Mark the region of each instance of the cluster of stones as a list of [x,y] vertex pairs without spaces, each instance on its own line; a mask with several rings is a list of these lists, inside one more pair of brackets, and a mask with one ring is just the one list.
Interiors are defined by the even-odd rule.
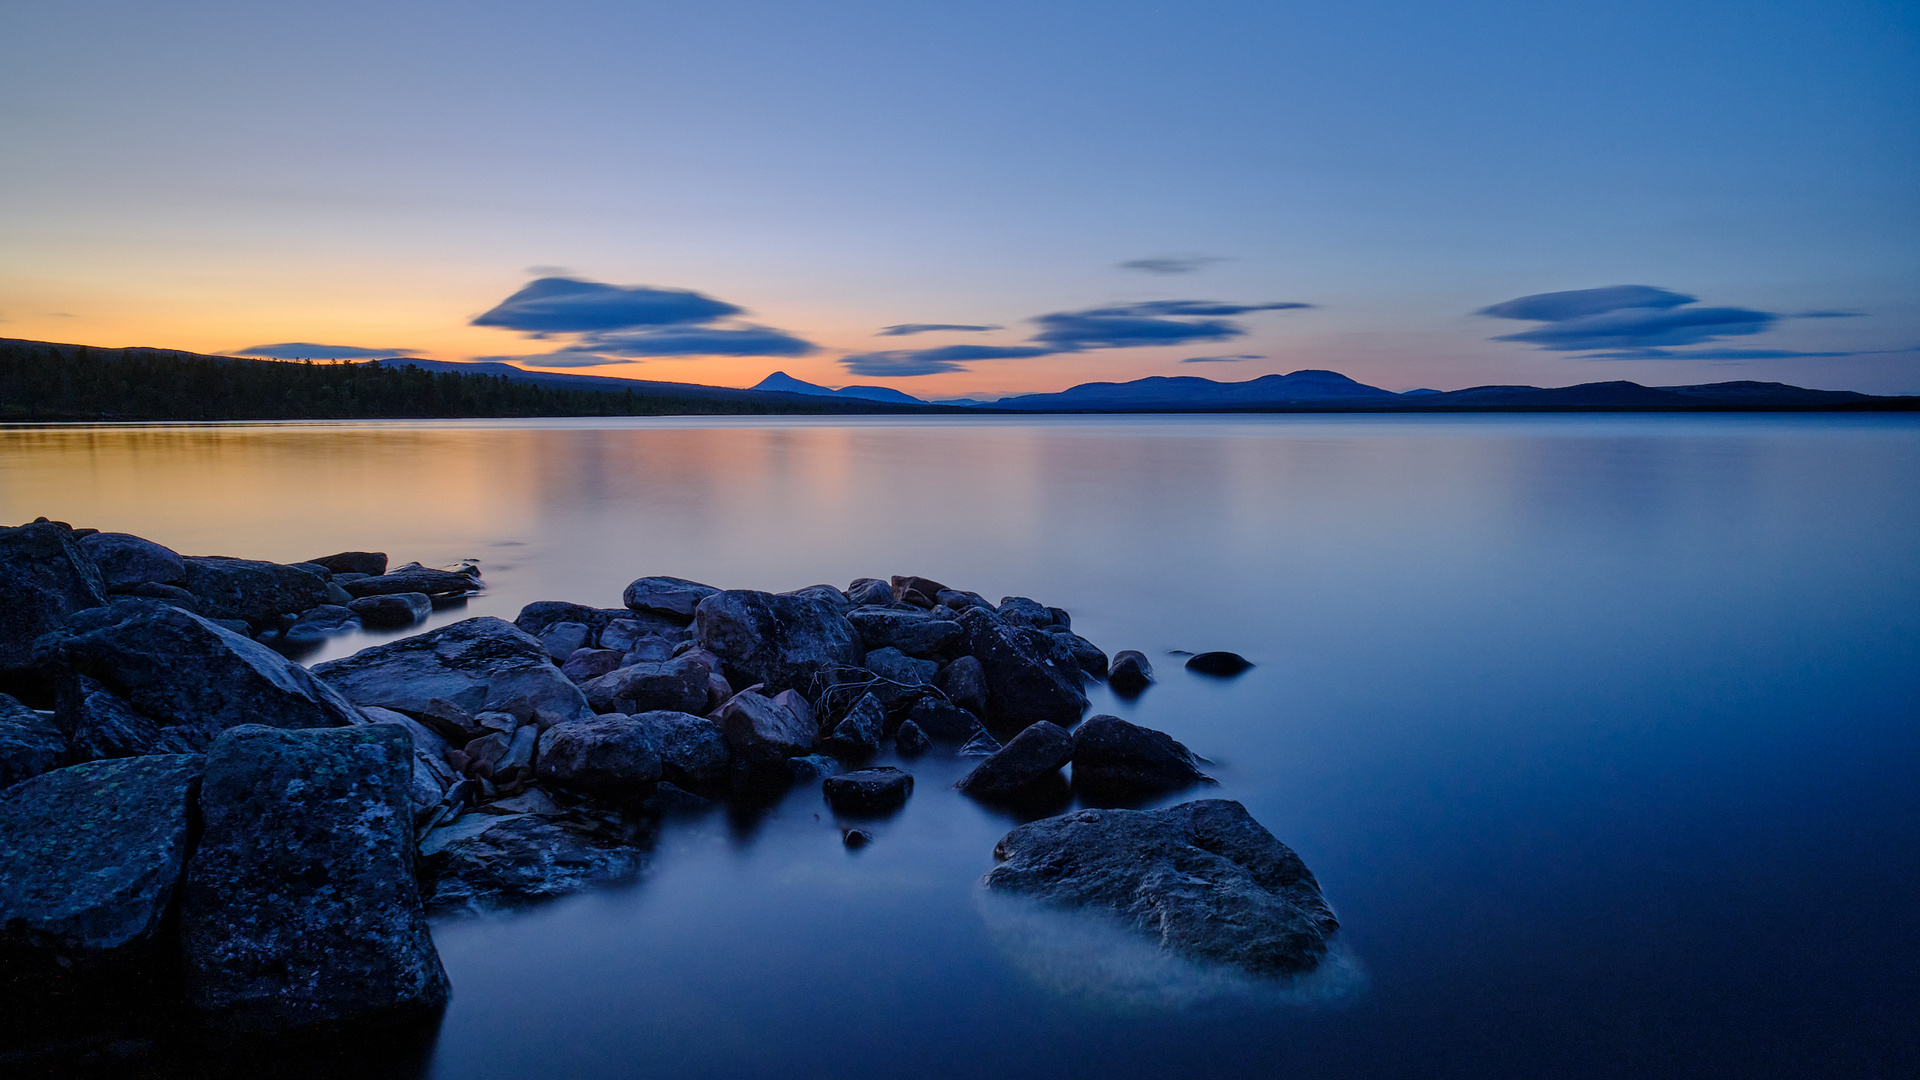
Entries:
[[[956,786],[978,800],[1030,800],[1066,785],[1127,795],[1162,793],[1209,782],[1194,754],[1165,734],[1087,711],[1086,685],[1115,669],[1101,650],[1072,631],[1068,612],[1016,596],[998,602],[912,576],[767,594],[657,576],[634,580],[613,610],[555,601],[527,605],[514,622],[474,617],[305,670],[258,639],[284,640],[335,588],[377,599],[478,587],[475,571],[384,570],[384,557],[350,553],[296,566],[182,558],[144,540],[40,522],[0,533],[0,678],[51,710],[0,697],[0,961],[88,971],[158,954],[182,959],[189,1002],[216,1028],[262,1032],[437,1007],[448,994],[425,916],[514,906],[629,878],[641,868],[647,832],[672,812],[814,779],[841,817],[887,814],[910,797],[913,777],[897,767],[858,768],[888,747],[908,761],[939,746],[985,758]],[[1305,867],[1233,803],[1210,800],[1164,811],[1090,810],[1015,830],[988,884],[1065,904],[1103,904],[1180,951],[1264,971],[1310,968],[1334,926]],[[1095,886],[1022,867],[1080,835]],[[1116,689],[1136,691],[1152,677],[1143,655],[1120,653]],[[127,551],[152,556],[153,569],[131,570]]]

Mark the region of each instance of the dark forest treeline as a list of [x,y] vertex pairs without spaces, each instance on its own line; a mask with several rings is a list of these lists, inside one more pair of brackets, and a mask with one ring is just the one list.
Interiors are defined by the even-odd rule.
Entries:
[[0,422],[59,421],[374,419],[888,412],[920,410],[867,402],[783,400],[793,395],[687,396],[631,391],[612,392],[549,388],[485,374],[435,373],[404,365],[258,361],[147,348],[117,349],[0,339]]

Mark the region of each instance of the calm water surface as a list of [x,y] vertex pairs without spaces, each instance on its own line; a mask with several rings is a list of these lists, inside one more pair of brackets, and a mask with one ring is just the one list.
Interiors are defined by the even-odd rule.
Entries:
[[[1081,920],[1045,919],[985,901],[976,885],[1009,822],[950,793],[961,761],[921,758],[916,796],[865,851],[847,853],[815,787],[765,812],[670,824],[642,881],[507,919],[442,923],[435,931],[456,995],[421,1074],[433,1077],[1277,1077],[1912,1077],[1920,1059],[1920,423],[1909,417],[1517,417],[563,421],[18,429],[0,431],[0,521],[46,516],[155,538],[185,552],[290,560],[364,547],[431,564],[479,558],[490,591],[435,623],[556,598],[614,607],[630,578],[658,573],[771,591],[903,572],[1070,608],[1076,629],[1109,651],[1137,647],[1155,659],[1161,681],[1133,704],[1094,691],[1094,707],[1167,731],[1213,760],[1223,788],[1313,866],[1343,924],[1344,955],[1320,975],[1288,988],[1253,988],[1164,961]],[[1189,677],[1169,649],[1242,651],[1259,665],[1232,683]]]

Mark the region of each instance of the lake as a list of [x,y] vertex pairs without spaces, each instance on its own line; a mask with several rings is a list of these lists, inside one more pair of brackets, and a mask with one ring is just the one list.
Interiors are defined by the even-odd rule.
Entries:
[[[1098,924],[989,903],[978,884],[1011,821],[949,790],[972,761],[937,753],[910,763],[917,792],[865,850],[847,851],[815,784],[768,808],[669,822],[640,881],[507,917],[435,925],[455,996],[433,1045],[375,1068],[348,1046],[311,1070],[438,1078],[771,1077],[1910,1077],[1920,1070],[1920,420],[1908,415],[1516,416],[1357,416],[714,419],[14,428],[0,430],[0,520],[54,519],[146,536],[185,552],[293,561],[358,548],[433,565],[477,558],[489,589],[432,625],[552,598],[615,607],[628,580],[655,573],[768,591],[905,573],[1062,607],[1102,649],[1145,651],[1159,682],[1131,703],[1093,687],[1093,709],[1166,731],[1209,759],[1221,787],[1312,866],[1343,925],[1335,960],[1295,984],[1250,984],[1171,962]],[[1257,665],[1230,682],[1188,674],[1172,650],[1237,650]],[[379,638],[361,634],[307,659],[344,655]]]

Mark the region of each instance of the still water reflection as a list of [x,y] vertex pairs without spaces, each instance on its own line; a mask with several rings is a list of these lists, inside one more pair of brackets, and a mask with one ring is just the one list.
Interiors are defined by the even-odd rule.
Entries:
[[[1095,708],[1165,730],[1216,761],[1215,776],[1314,868],[1345,926],[1342,965],[1315,984],[1270,994],[1217,984],[1086,930],[989,910],[975,886],[1008,822],[950,793],[962,762],[921,758],[915,797],[866,850],[848,854],[816,792],[799,791],[760,818],[675,823],[640,883],[504,920],[442,924],[436,936],[457,989],[425,1073],[434,1077],[1257,1076],[1911,1076],[1920,1066],[1920,799],[1913,779],[1920,764],[1920,424],[1907,417],[1212,418],[561,422],[18,429],[0,431],[0,521],[46,516],[152,537],[185,552],[290,560],[364,547],[431,564],[480,559],[490,591],[438,622],[558,598],[612,607],[628,579],[658,573],[765,590],[915,572],[993,596],[1024,594],[1073,611],[1076,629],[1109,651],[1137,647],[1156,659],[1162,681],[1132,704],[1095,692]],[[1187,677],[1169,649],[1239,650],[1260,665],[1232,683]]]

